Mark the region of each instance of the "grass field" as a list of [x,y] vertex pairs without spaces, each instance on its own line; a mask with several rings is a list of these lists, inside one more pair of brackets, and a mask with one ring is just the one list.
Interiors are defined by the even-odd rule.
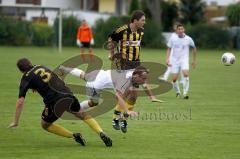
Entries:
[[[53,135],[42,130],[40,126],[40,117],[43,107],[42,99],[37,95],[29,91],[20,121],[19,127],[15,129],[7,129],[8,124],[12,121],[15,111],[15,103],[17,98],[19,81],[21,76],[16,67],[16,63],[17,59],[24,56],[29,58],[36,64],[40,64],[45,65],[53,69],[65,60],[74,55],[78,54],[78,49],[72,48],[65,48],[61,54],[51,48],[0,47],[1,76],[0,83],[1,87],[0,100],[0,158],[5,159],[15,158],[24,159],[32,158],[37,159],[56,159],[63,158],[70,159],[75,158],[90,159],[121,159],[125,158],[142,159],[142,158],[151,159],[240,159],[240,90],[239,77],[240,65],[238,60],[240,59],[240,52],[234,51],[237,61],[234,65],[229,67],[223,66],[220,62],[221,54],[226,50],[199,50],[197,57],[198,64],[196,69],[190,72],[190,100],[176,99],[174,90],[157,97],[167,102],[161,104],[151,103],[146,96],[138,99],[135,109],[143,115],[138,120],[129,120],[129,130],[127,134],[123,134],[112,129],[111,120],[112,112],[109,112],[96,118],[103,128],[113,140],[113,148],[106,148],[99,137],[85,124],[81,121],[73,121],[59,120],[58,123],[75,132],[81,131],[87,142],[87,147],[82,147],[76,144],[73,140]],[[143,49],[141,55],[143,61],[165,62],[165,50],[159,50]],[[108,68],[107,52],[100,49],[95,49],[96,55],[102,57],[104,62],[104,68]],[[163,117],[151,120],[144,115],[152,113],[161,113]]]

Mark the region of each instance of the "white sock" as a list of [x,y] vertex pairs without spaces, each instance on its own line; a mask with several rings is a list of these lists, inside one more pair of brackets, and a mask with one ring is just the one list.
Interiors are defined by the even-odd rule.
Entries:
[[80,77],[80,75],[84,72],[82,70],[75,68],[73,68],[69,73],[74,76],[79,77]]
[[168,78],[171,72],[171,68],[169,66],[164,74],[162,79],[166,81],[167,81]]
[[189,90],[189,77],[184,77],[183,90],[183,94],[186,95],[187,95],[187,94]]
[[180,82],[183,86],[184,82],[184,76],[182,72],[181,73],[181,77]]
[[174,82],[173,83],[173,88],[177,91],[175,92],[180,94],[180,90],[179,86],[178,81]]
[[61,70],[65,73],[69,73],[73,68],[62,66],[64,65],[60,65],[59,68]]
[[80,107],[84,110],[90,108],[89,103],[88,105],[88,100],[86,100],[80,103]]

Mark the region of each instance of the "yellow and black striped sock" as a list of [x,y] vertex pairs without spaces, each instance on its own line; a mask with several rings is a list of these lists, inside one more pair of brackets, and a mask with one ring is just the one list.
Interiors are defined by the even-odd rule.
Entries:
[[123,111],[120,107],[119,103],[118,105],[117,103],[114,109],[113,118],[114,119],[119,119],[121,114]]
[[72,138],[73,137],[73,133],[68,130],[65,128],[59,125],[55,124],[51,124],[46,130],[51,133],[53,133],[57,135],[69,138]]
[[[128,109],[128,111],[133,111],[134,105],[136,103],[132,103],[128,101],[125,102],[127,103],[125,103]],[[127,120],[127,118],[123,118],[126,120]]]
[[85,119],[84,122],[90,126],[97,134],[101,134],[99,133],[104,131],[102,129],[95,119],[91,118],[87,118],[89,119]]

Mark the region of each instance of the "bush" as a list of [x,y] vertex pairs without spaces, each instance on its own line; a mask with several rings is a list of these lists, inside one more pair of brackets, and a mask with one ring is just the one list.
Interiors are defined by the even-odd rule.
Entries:
[[[123,17],[112,17],[105,21],[103,20],[99,20],[96,22],[96,26],[94,29],[94,33],[95,43],[97,47],[102,47],[103,44],[107,41],[108,37],[108,35],[116,29],[116,28],[121,26],[130,22],[130,17],[126,16],[121,16]],[[158,47],[162,46],[161,44],[163,41],[163,39],[161,35],[161,30],[160,28],[155,22],[151,21],[147,21],[146,25],[145,26],[143,39],[142,44],[142,46],[151,47]]]
[[231,45],[231,36],[229,32],[218,27],[219,26],[211,25],[195,25],[197,26],[192,26],[190,30],[187,31],[187,34],[192,37],[195,42],[196,46],[202,48],[218,48],[222,49],[225,48],[229,48]]
[[206,3],[204,1],[200,0],[180,0],[179,9],[179,11],[181,16],[181,20],[184,24],[191,23],[189,24],[194,25],[205,21],[204,16],[204,11],[206,7]]
[[240,3],[236,4],[233,4],[228,6],[226,11],[225,14],[228,20],[230,26],[240,26]]
[[142,42],[142,46],[154,48],[157,48],[165,46],[164,41],[164,39],[161,34],[162,34],[162,32],[161,28],[157,23],[152,20],[150,20],[146,22],[144,29],[144,34]]
[[47,25],[48,24],[44,24],[34,23],[36,24],[32,24],[32,43],[33,45],[42,46],[50,45],[52,44],[53,32],[53,28]]
[[14,19],[1,17],[0,20],[0,45],[13,45],[17,46],[24,45],[30,45],[31,43],[31,26],[29,22],[23,21],[19,21]]
[[[64,46],[76,46],[77,31],[79,26],[80,26],[80,22],[77,18],[73,16],[68,16],[70,17],[63,16],[62,21],[62,42]],[[58,22],[59,22],[58,18],[55,19],[54,28],[54,38],[57,44],[58,34]]]
[[10,45],[19,46],[34,45],[41,46],[50,45],[52,41],[53,29],[49,26],[45,24],[31,24],[30,22],[18,20],[10,18],[6,18],[2,17],[1,19],[0,17],[0,44],[3,45]]
[[164,31],[172,31],[173,29],[174,22],[178,20],[179,15],[178,14],[178,6],[177,2],[173,1],[161,1],[161,6],[160,6],[162,10],[162,16],[161,14],[162,22],[162,27]]
[[129,15],[131,15],[133,11],[138,10],[140,9],[138,0],[131,0],[129,11]]

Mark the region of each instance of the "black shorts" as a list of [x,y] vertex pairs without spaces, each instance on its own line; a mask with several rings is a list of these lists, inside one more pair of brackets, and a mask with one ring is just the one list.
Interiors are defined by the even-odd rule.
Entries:
[[66,96],[68,97],[63,97],[58,99],[57,101],[52,103],[53,104],[46,105],[45,108],[42,113],[42,120],[44,120],[46,122],[51,123],[55,122],[58,118],[60,118],[65,111],[72,113],[77,112],[80,110],[80,106],[79,102],[76,97],[72,96]]
[[90,48],[90,42],[81,42],[81,48]]
[[122,59],[122,63],[121,68],[123,70],[135,69],[137,67],[141,65],[139,64],[141,64],[139,60],[135,61],[129,61],[125,59]]

